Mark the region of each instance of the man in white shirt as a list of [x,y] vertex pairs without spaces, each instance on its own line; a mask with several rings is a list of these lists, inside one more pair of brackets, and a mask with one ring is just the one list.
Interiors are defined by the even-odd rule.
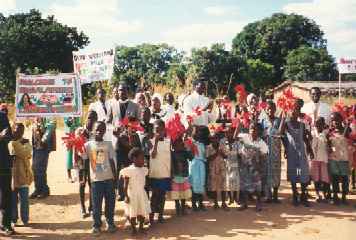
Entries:
[[98,101],[91,103],[89,106],[89,110],[87,111],[94,111],[96,112],[98,117],[98,121],[101,121],[106,122],[108,118],[108,112],[110,105],[108,101],[106,101],[106,93],[104,89],[100,88],[99,88],[96,93]]
[[305,104],[301,110],[301,112],[306,114],[307,115],[312,119],[312,123],[314,126],[314,123],[318,117],[322,117],[324,118],[326,123],[329,124],[331,110],[330,106],[326,103],[320,102],[321,92],[320,88],[316,87],[312,87],[310,91],[310,97],[312,101]]
[[[193,83],[194,91],[189,96],[188,95],[184,101],[183,106],[184,115],[187,117],[188,115],[193,116],[193,125],[198,125],[207,126],[211,120],[210,118],[211,113],[209,113],[209,109],[211,109],[213,103],[208,97],[204,96],[205,89],[205,85],[203,81],[198,80]],[[201,112],[201,114],[196,115],[196,111],[198,107],[199,108]]]

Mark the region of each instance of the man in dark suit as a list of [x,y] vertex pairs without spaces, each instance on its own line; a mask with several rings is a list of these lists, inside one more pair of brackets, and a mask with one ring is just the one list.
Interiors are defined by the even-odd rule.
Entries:
[[[131,120],[139,121],[140,117],[140,111],[139,106],[128,98],[128,87],[125,83],[121,83],[113,89],[113,99],[111,99],[109,105],[110,105],[108,117],[109,116],[107,123],[112,123],[117,128],[120,121],[127,117]],[[119,173],[122,168],[127,167],[128,162],[128,154],[130,147],[127,141],[128,137],[124,131],[119,134],[113,139],[113,143],[116,154],[117,166],[117,170]],[[123,185],[123,181],[119,181],[118,186],[119,200],[123,200],[124,196]]]
[[0,230],[5,232],[6,235],[10,235],[14,234],[14,230],[11,225],[11,209],[12,205],[11,196],[11,192],[12,170],[11,172],[12,164],[12,160],[9,153],[8,146],[9,141],[12,139],[12,133],[7,115],[4,111],[0,111]]
[[140,110],[138,104],[132,101],[128,98],[128,86],[124,83],[120,83],[118,86],[113,89],[113,99],[110,100],[109,106],[109,114],[108,112],[109,117],[108,122],[113,124],[115,125],[121,120],[127,117],[131,119],[138,120],[140,119]]

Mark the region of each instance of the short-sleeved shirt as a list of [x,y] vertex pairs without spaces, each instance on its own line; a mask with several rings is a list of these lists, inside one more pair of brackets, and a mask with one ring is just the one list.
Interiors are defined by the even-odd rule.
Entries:
[[85,144],[85,149],[84,153],[82,157],[85,160],[89,160],[90,168],[90,175],[93,182],[99,181],[103,181],[113,179],[113,170],[110,163],[110,159],[114,160],[114,152],[113,147],[111,142],[107,141],[97,142],[99,141],[90,141]]
[[170,142],[167,138],[163,141],[159,141],[158,143],[157,150],[157,155],[153,158],[150,159],[150,163],[149,176],[151,178],[167,178],[171,177],[171,159]]

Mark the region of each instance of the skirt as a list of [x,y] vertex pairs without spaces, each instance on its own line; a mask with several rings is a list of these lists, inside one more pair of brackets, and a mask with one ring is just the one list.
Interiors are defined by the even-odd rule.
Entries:
[[169,192],[170,199],[175,200],[188,200],[190,199],[192,195],[191,186],[187,178],[181,177],[174,177],[172,181],[170,194]]
[[348,161],[342,161],[330,160],[329,163],[329,167],[330,175],[343,176],[349,176],[350,172],[350,168],[349,163]]
[[311,166],[310,170],[311,174],[311,177],[314,182],[320,182],[329,183],[330,181],[328,169],[328,165],[326,162],[316,161],[311,161]]

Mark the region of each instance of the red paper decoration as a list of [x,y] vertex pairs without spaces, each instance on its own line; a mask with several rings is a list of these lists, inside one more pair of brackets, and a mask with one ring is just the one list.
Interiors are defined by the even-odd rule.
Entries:
[[247,95],[244,85],[240,84],[236,85],[234,89],[235,91],[239,96],[238,100],[240,104],[242,104],[246,102]]
[[296,99],[297,99],[293,94],[292,90],[289,88],[285,90],[284,90],[282,95],[278,98],[277,102],[277,106],[285,112],[289,112],[293,111],[296,103]]
[[61,138],[66,146],[67,149],[70,150],[74,149],[76,151],[80,153],[83,153],[84,151],[84,145],[86,141],[85,137],[81,135],[79,136],[77,136],[73,133],[66,133],[66,136]]
[[183,124],[181,122],[180,116],[177,112],[176,114],[166,122],[166,132],[167,134],[173,142],[179,137],[183,135],[184,134],[186,129],[185,128]]
[[128,119],[130,118],[126,117],[120,121],[119,122],[119,126],[124,127],[125,127],[132,130],[137,131],[143,132],[144,130],[144,129],[138,121],[133,121]]

